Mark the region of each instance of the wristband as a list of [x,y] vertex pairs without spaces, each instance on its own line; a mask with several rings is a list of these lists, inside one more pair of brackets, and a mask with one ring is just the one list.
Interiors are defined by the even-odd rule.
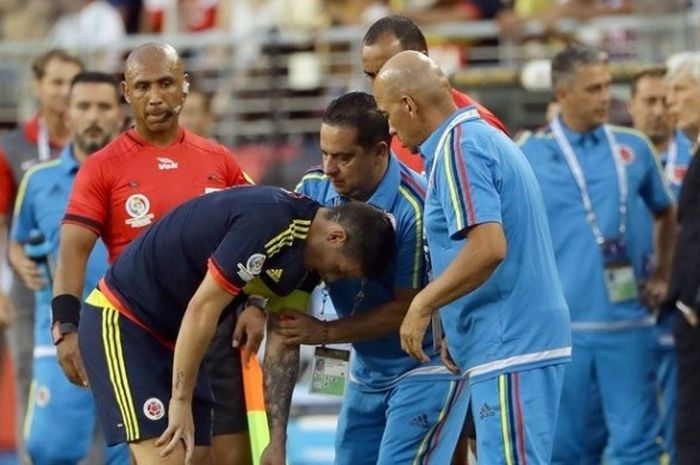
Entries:
[[59,323],[69,323],[74,325],[77,327],[79,323],[81,304],[78,298],[69,294],[63,294],[53,298],[51,302],[52,316],[52,324]]
[[57,322],[53,325],[51,333],[54,345],[58,345],[61,341],[62,342],[66,335],[71,333],[75,333],[79,330],[74,324],[70,323],[63,323]]
[[254,306],[264,311],[266,307],[268,299],[265,298],[261,296],[255,295],[250,295],[247,299],[246,305],[250,306]]

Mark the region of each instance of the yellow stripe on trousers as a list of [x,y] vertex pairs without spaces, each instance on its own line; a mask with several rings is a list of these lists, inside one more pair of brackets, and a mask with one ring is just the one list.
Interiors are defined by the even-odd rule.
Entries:
[[132,441],[138,439],[140,435],[138,422],[129,386],[124,364],[119,323],[119,314],[115,309],[107,307],[103,307],[102,318],[102,333],[103,341],[108,368],[109,376],[122,417],[126,433],[126,441]]
[[504,447],[504,452],[506,461],[506,465],[513,465],[514,462],[512,452],[509,433],[510,429],[508,421],[509,416],[507,409],[508,401],[507,394],[506,375],[500,375],[498,379],[499,385],[499,399],[501,423]]
[[450,381],[449,385],[449,389],[442,408],[434,425],[429,430],[424,437],[412,462],[412,465],[418,465],[425,455],[432,439],[435,434],[437,429],[443,426],[442,423],[444,421],[449,409],[453,402],[458,389],[459,383],[456,381]]

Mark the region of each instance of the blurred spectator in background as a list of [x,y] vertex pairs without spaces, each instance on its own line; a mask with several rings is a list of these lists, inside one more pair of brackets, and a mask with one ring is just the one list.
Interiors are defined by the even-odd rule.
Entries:
[[[70,136],[65,120],[71,81],[83,68],[82,62],[76,57],[60,49],[53,49],[37,57],[32,63],[33,83],[33,93],[39,104],[38,114],[22,126],[4,135],[0,141],[0,250],[7,250],[6,233],[11,215],[11,207],[18,184],[24,174],[33,164],[57,157]],[[0,292],[0,313],[7,313],[10,305],[14,308],[16,319],[7,331],[7,335],[15,372],[17,399],[17,432],[21,431],[21,426],[30,386],[33,351],[33,323],[34,301],[32,292],[24,286],[16,272],[12,281],[9,298]]]
[[204,138],[212,138],[214,122],[214,118],[211,111],[211,97],[198,88],[191,85],[181,112],[179,121],[181,126],[190,131]]
[[[144,0],[145,15],[145,32],[199,32],[212,29],[217,25],[217,11],[221,0]],[[171,12],[175,12],[177,22],[171,26],[167,15]]]
[[386,1],[380,0],[327,0],[322,2],[325,14],[330,25],[346,25],[369,24],[390,13],[390,11]]
[[61,17],[56,23],[49,35],[49,39],[59,45],[70,49],[77,50],[86,46],[104,48],[91,61],[96,68],[106,71],[116,71],[119,64],[120,55],[119,50],[112,49],[125,37],[125,30],[123,20],[118,11],[105,0],[80,0],[77,4],[77,8]]
[[[678,408],[676,422],[676,443],[679,465],[697,464],[700,453],[700,403],[697,396],[700,391],[700,331],[697,318],[700,314],[700,158],[697,154],[698,143],[694,142],[693,149],[694,154],[681,188],[678,211],[679,234],[676,247],[668,300],[683,315],[677,319],[674,331],[678,361]],[[671,114],[677,118],[677,126],[693,141],[697,141],[700,134],[700,54],[691,54],[670,64],[668,75],[670,90],[668,98]]]
[[[437,0],[427,1],[405,0],[391,0],[392,11],[410,17],[421,25],[494,19],[506,6],[501,0]],[[446,37],[438,33],[426,35],[431,52],[431,58],[437,62],[448,75],[456,71],[467,64],[486,63],[492,63],[498,55],[493,51],[476,50],[481,47],[494,47],[498,45],[498,39],[465,40],[457,37]]]
[[108,0],[109,3],[118,11],[121,16],[127,33],[132,34],[139,32],[142,24],[142,20],[143,0]]
[[431,0],[427,1],[405,0],[389,0],[393,12],[408,15],[417,22],[421,24],[436,23],[454,21],[467,21],[481,19],[490,19],[495,17],[498,12],[506,6],[504,0]]
[[[552,464],[599,463],[602,450],[588,451],[588,440],[600,432],[593,420],[602,407],[609,438],[609,455],[613,464],[658,465],[660,450],[656,438],[659,418],[656,391],[656,335],[652,327],[654,320],[642,301],[654,308],[665,295],[675,231],[675,208],[652,151],[644,136],[636,131],[606,124],[609,118],[611,77],[606,54],[590,47],[573,45],[558,53],[552,61],[552,81],[560,112],[548,126],[532,135],[524,135],[520,143],[538,178],[545,200],[558,268],[571,314],[573,349],[572,362],[566,369]],[[652,252],[647,244],[648,214],[654,215],[654,266],[650,273],[645,270],[645,261]]]
[[22,41],[43,39],[47,34],[60,11],[60,9],[56,3],[44,0],[0,0],[0,37],[5,41]]
[[[566,19],[585,20],[600,16],[634,13],[635,9],[635,0],[506,0],[507,7],[499,11],[497,17],[502,33],[517,41],[544,40],[560,38],[570,41],[569,35],[574,35],[589,43],[592,37],[580,37],[591,35],[597,40],[601,39],[598,34],[585,28],[581,28],[562,30],[559,23]],[[626,31],[618,31],[624,37]]]

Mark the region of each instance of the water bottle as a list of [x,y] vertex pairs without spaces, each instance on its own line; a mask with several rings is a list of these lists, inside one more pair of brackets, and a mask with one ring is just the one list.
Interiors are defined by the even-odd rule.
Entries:
[[44,275],[45,284],[42,288],[35,291],[36,303],[49,306],[52,298],[52,274],[50,269],[48,257],[51,252],[51,246],[40,231],[36,230],[32,230],[24,249],[28,258],[35,262]]

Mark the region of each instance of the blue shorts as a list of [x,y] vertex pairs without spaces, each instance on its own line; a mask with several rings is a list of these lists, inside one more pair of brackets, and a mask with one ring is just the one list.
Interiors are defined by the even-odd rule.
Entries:
[[[27,451],[34,465],[76,464],[87,456],[92,446],[96,414],[94,402],[89,390],[78,387],[70,383],[63,373],[54,355],[34,358],[33,376],[24,428],[24,434]],[[108,465],[129,465],[129,450],[124,444],[106,449],[105,455]]]
[[[442,422],[458,394],[463,391],[466,385],[465,381],[448,381],[424,380],[408,377],[389,389],[380,391],[368,391],[360,389],[356,383],[348,383],[342,406],[336,434],[336,446],[335,465],[408,465],[421,462],[421,458],[429,452],[431,441],[439,439]],[[455,433],[457,437],[461,429]]]
[[[132,442],[159,437],[167,427],[167,415],[172,383],[173,351],[157,341],[153,336],[117,311],[100,291],[94,290],[83,305],[79,329],[80,350],[107,441],[110,445],[125,442]],[[212,412],[213,404],[211,390],[204,370],[200,370],[192,402],[192,410],[195,429],[195,445],[204,446],[211,444]]]
[[450,464],[463,425],[468,404],[471,403],[476,432],[478,458],[479,464],[498,465],[544,465],[550,462],[564,372],[565,363],[504,374],[473,383],[456,398],[442,427],[443,432],[420,464]]

